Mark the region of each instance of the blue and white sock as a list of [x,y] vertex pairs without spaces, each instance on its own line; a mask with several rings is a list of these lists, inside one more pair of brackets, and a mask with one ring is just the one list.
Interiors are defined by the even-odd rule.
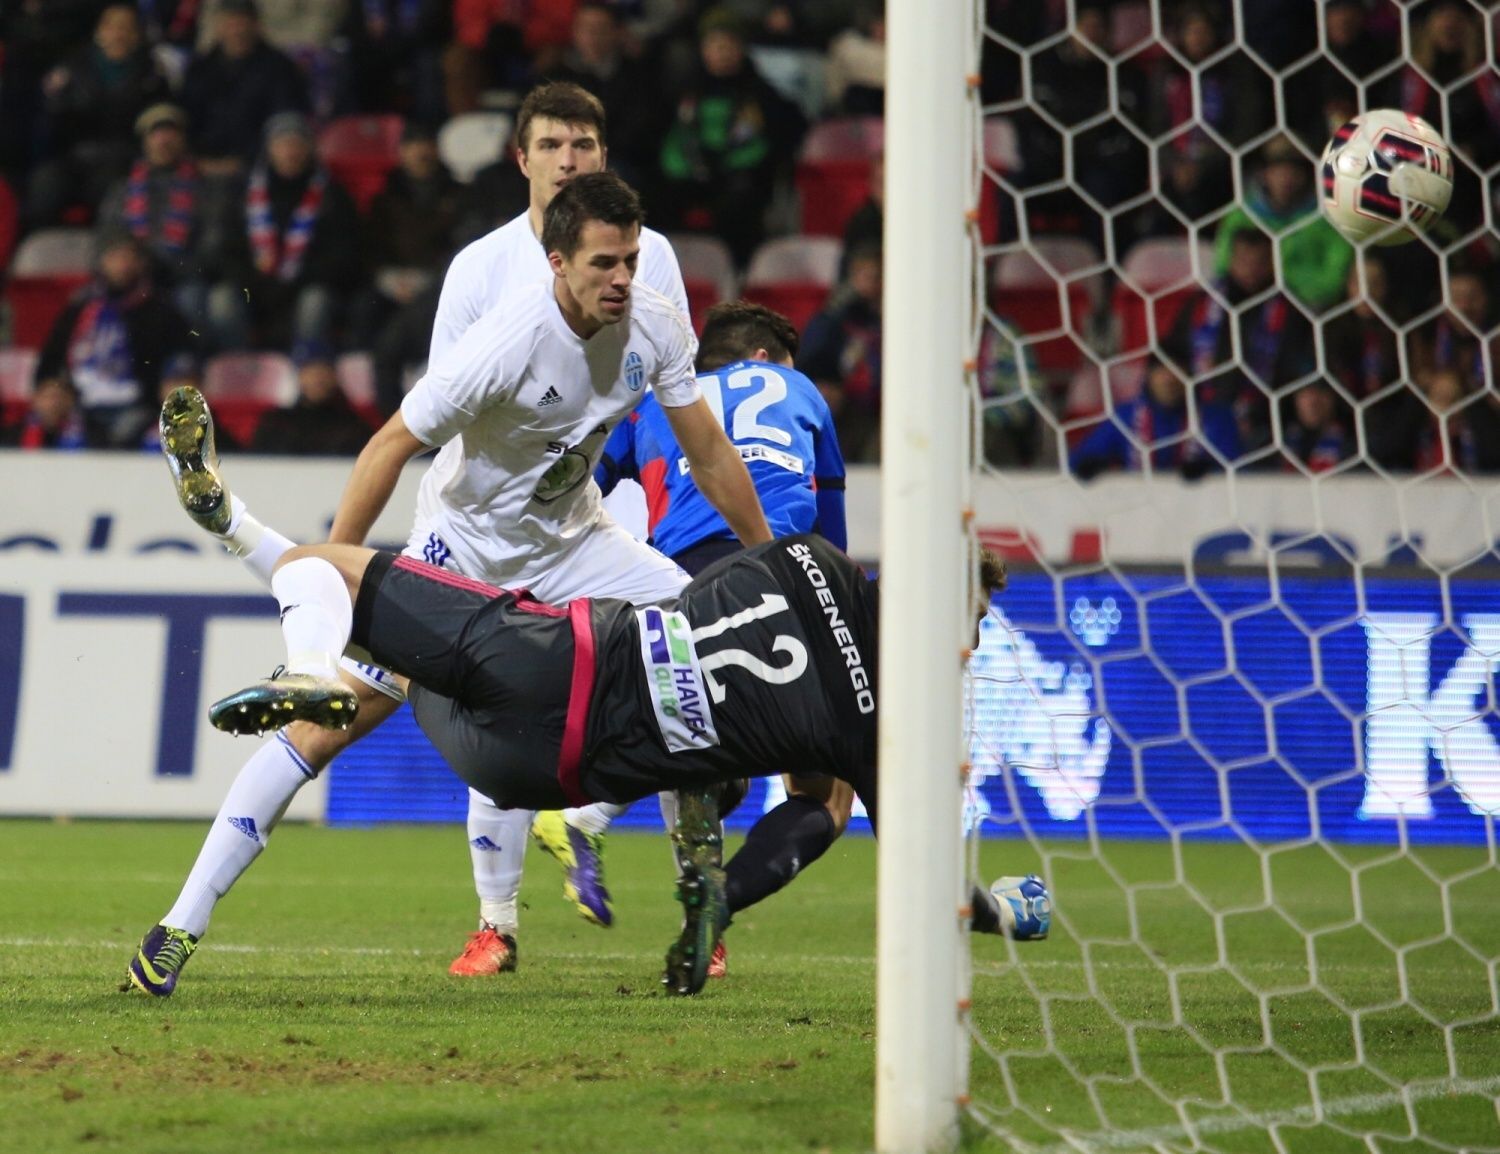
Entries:
[[162,919],[162,923],[200,937],[206,932],[214,907],[264,849],[270,834],[298,790],[316,774],[280,733],[255,752],[238,773],[227,794],[175,904]]

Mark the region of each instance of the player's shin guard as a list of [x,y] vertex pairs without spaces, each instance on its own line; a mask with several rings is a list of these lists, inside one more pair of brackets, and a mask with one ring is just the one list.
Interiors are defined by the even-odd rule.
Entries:
[[837,837],[835,822],[824,804],[812,798],[793,795],[760,818],[748,833],[744,844],[726,865],[726,896],[730,912],[738,912],[764,899],[789,884],[798,873],[824,854]]

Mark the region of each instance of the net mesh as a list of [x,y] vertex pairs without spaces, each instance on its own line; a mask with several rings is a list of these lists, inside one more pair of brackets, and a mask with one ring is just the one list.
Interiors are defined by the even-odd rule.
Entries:
[[[1465,3],[1041,4],[983,4],[976,226],[985,308],[975,331],[975,537],[1008,557],[1012,584],[984,624],[970,679],[969,867],[975,881],[1036,872],[1051,889],[1054,919],[1046,942],[974,937],[969,1121],[1019,1150],[1500,1150],[1500,865],[1494,832],[1500,789],[1494,666],[1500,654],[1500,585],[1496,584],[1500,398],[1492,386],[1499,244],[1490,179],[1500,155],[1499,17]],[[1430,234],[1398,248],[1350,248],[1317,212],[1319,156],[1335,129],[1354,114],[1381,107],[1423,115],[1453,146],[1455,189],[1449,212]]]

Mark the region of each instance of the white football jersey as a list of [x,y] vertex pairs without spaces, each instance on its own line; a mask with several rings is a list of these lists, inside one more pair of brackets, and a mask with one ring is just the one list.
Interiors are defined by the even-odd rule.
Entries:
[[[463,336],[464,332],[503,297],[523,285],[552,274],[545,250],[533,230],[526,212],[468,245],[454,257],[444,278],[429,350],[429,364],[433,364]],[[647,285],[671,300],[685,316],[690,312],[680,269],[672,248],[664,236],[647,228],[640,231],[640,255],[635,283]]]
[[568,325],[554,296],[554,277],[549,273],[506,297],[475,322],[405,397],[401,412],[410,431],[425,443],[443,447],[420,484],[416,524],[407,552],[488,582],[512,586],[533,581],[603,516],[600,494],[591,476],[610,430],[635,407],[648,385],[665,407],[692,405],[701,395],[693,367],[697,344],[686,316],[671,299],[636,281],[625,317],[584,341]]

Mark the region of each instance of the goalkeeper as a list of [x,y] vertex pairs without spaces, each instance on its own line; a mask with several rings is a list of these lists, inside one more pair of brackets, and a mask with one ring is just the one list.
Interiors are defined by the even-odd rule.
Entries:
[[[816,532],[841,549],[846,548],[845,469],[831,411],[815,383],[791,367],[799,348],[796,327],[785,317],[759,304],[739,301],[715,305],[706,316],[696,361],[699,385],[744,460],[774,535]],[[594,475],[604,493],[610,493],[621,479],[635,479],[645,488],[651,544],[693,576],[742,547],[726,521],[700,494],[661,407],[650,394],[611,434]],[[853,806],[853,788],[830,776],[785,774],[786,800],[760,817],[726,868],[728,909],[735,914],[777,892],[821,856],[846,829]],[[552,828],[565,824],[563,812],[540,813],[532,826],[545,843],[563,843],[587,851],[594,843]],[[720,807],[727,813],[745,792],[730,786]],[[711,965],[710,976],[723,976],[727,963],[721,947]]]

